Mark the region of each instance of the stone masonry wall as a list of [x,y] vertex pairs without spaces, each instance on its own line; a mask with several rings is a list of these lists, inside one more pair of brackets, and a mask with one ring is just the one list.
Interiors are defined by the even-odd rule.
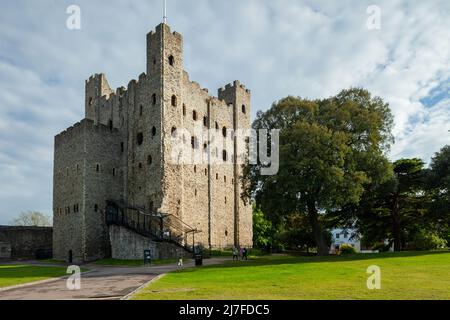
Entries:
[[55,140],[54,183],[54,225],[55,229],[53,245],[54,249],[54,257],[59,260],[68,260],[70,250],[74,261],[88,261],[98,259],[108,255],[109,245],[108,231],[105,222],[104,210],[107,200],[123,200],[124,159],[120,146],[120,132],[116,129],[111,129],[103,125],[95,125],[93,120],[86,119],[58,135]]
[[123,260],[136,260],[143,259],[144,255],[144,250],[151,250],[153,259],[169,259],[187,255],[186,254],[185,250],[173,244],[161,242],[155,242],[134,232],[122,227],[116,226],[111,226],[109,230],[111,242],[111,246],[112,258]]
[[86,183],[84,189],[85,200],[84,213],[85,237],[85,254],[84,261],[90,261],[104,258],[110,256],[110,247],[108,229],[106,222],[105,211],[106,201],[121,201],[123,197],[125,158],[121,151],[120,140],[120,132],[116,129],[111,129],[103,125],[94,125],[92,121],[88,121],[85,128],[86,154],[85,179]]
[[52,249],[52,239],[53,227],[26,227],[4,226],[0,226],[0,243],[4,243],[5,248],[8,243],[10,247],[10,257],[18,259],[23,258],[29,258],[33,259],[36,258],[36,250],[44,250],[48,251]]
[[74,125],[55,137],[54,162],[54,172],[53,179],[54,183],[53,196],[53,224],[54,228],[53,243],[53,254],[55,259],[62,260],[67,260],[69,257],[69,251],[72,250],[74,261],[82,261],[84,257],[84,217],[85,195],[84,191],[85,181],[85,167],[86,163],[85,154],[85,127],[87,119]]

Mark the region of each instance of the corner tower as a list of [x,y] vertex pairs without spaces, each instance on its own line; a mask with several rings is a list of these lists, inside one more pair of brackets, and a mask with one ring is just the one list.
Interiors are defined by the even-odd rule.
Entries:
[[167,24],[162,23],[156,27],[156,30],[151,32],[147,35],[147,71],[150,81],[157,81],[159,88],[159,96],[161,101],[159,101],[160,113],[161,118],[159,131],[161,132],[161,166],[162,170],[161,193],[165,195],[158,207],[161,212],[168,212],[182,220],[182,197],[184,185],[184,181],[183,168],[172,163],[171,158],[172,147],[170,143],[173,129],[180,129],[185,127],[183,113],[183,105],[185,98],[183,95],[183,77],[184,73],[183,54],[183,39],[182,35],[176,32],[172,32],[170,28]]

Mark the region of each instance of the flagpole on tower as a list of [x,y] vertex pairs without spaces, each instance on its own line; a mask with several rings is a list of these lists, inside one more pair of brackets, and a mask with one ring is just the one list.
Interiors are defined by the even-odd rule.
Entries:
[[166,0],[162,1],[164,2],[163,11],[163,23],[166,24],[167,24],[167,2]]

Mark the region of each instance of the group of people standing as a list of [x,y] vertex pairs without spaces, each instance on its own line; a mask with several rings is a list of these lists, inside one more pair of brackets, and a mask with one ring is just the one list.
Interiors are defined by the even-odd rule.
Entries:
[[240,256],[241,260],[248,260],[248,250],[245,248],[241,248],[239,253],[239,251],[238,248],[234,247],[233,250],[233,262],[236,259],[238,262]]

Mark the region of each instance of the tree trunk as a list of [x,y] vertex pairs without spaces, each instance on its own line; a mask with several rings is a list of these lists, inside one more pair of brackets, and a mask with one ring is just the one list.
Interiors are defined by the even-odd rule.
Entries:
[[318,212],[313,202],[309,202],[311,203],[308,203],[308,216],[310,223],[312,227],[313,233],[317,247],[318,255],[323,256],[329,255],[329,249],[324,236],[324,233],[319,221],[319,217]]
[[401,233],[400,212],[398,196],[397,196],[394,202],[394,205],[392,210],[393,228],[394,248],[394,252],[400,251],[402,250]]
[[394,250],[395,252],[400,251],[402,250],[401,237],[401,228],[400,223],[399,223],[397,218],[394,218],[393,227],[394,246]]

